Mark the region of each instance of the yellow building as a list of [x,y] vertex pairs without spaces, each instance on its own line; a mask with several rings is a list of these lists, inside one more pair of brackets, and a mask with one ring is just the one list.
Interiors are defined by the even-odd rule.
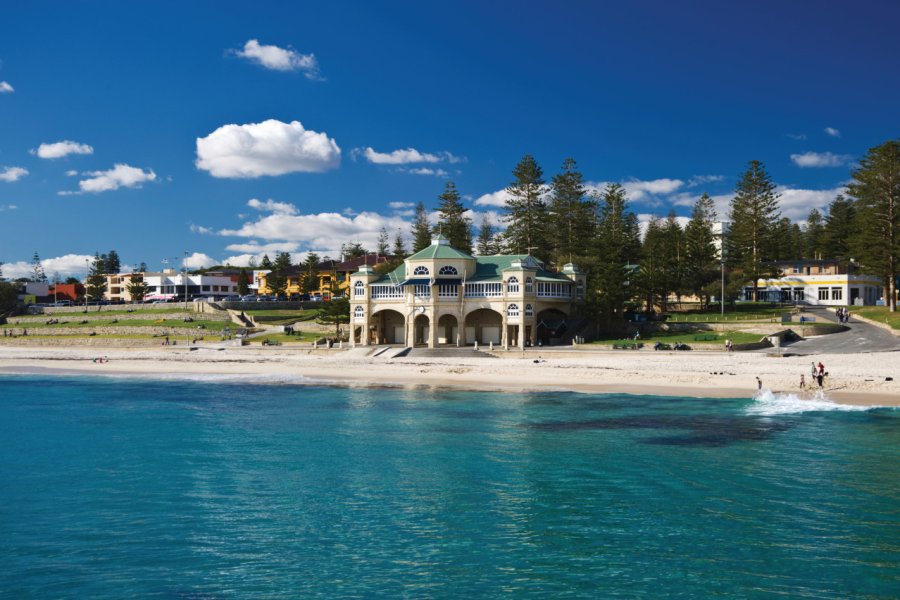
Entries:
[[[369,254],[342,262],[330,260],[321,262],[317,265],[318,279],[318,288],[309,292],[310,297],[320,297],[324,300],[347,295],[350,275],[358,270],[360,266],[367,265],[373,267],[389,263],[391,257],[373,254]],[[292,266],[285,275],[287,279],[285,293],[288,298],[294,298],[303,295],[303,290],[302,282],[306,272],[302,266]],[[270,272],[257,270],[253,272],[258,294],[267,295],[272,293],[268,285],[267,278]]]

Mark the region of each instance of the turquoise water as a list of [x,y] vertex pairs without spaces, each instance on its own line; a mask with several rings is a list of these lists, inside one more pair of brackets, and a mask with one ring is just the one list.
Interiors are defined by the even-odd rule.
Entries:
[[900,584],[900,410],[838,411],[828,403],[802,414],[790,398],[767,397],[759,401],[555,393],[515,394],[383,389],[353,389],[229,382],[0,376],[0,597],[71,598],[539,597],[897,597]]

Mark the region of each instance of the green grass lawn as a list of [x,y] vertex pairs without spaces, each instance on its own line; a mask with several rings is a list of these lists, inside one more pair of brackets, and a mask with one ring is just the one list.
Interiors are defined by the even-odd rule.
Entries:
[[281,333],[275,333],[253,338],[250,342],[251,345],[261,345],[263,340],[267,339],[271,342],[280,342],[281,344],[288,345],[300,343],[309,344],[318,339],[322,339],[323,335],[306,332],[298,332],[293,335],[288,335]]
[[313,320],[318,316],[320,311],[316,309],[310,310],[245,310],[244,313],[254,319],[257,323],[271,325],[288,325],[299,322]]
[[238,326],[228,321],[201,321],[185,322],[181,319],[131,319],[123,320],[113,323],[113,319],[107,320],[103,319],[89,320],[85,323],[81,323],[80,314],[73,317],[60,318],[61,322],[57,324],[49,325],[44,322],[32,322],[17,324],[13,323],[0,325],[4,329],[25,329],[44,330],[70,328],[89,329],[104,327],[115,327],[125,329],[132,327],[160,327],[189,330],[201,332],[206,331],[220,332],[226,327],[236,330]]
[[858,315],[880,323],[886,323],[893,329],[900,329],[900,312],[891,313],[887,307],[876,307],[851,307],[851,320],[853,315]]
[[[703,331],[689,332],[671,332],[659,331],[642,338],[637,342],[642,342],[645,346],[653,344],[658,341],[662,343],[670,343],[681,342],[689,345],[698,344],[709,344],[724,343],[727,338],[736,344],[758,342],[764,337],[763,335],[743,332],[707,332]],[[601,345],[611,345],[624,342],[634,342],[634,340],[624,340],[618,338],[597,340],[590,343]],[[696,335],[715,335],[717,340],[694,341]]]
[[[107,316],[113,317],[125,315],[183,315],[192,313],[191,309],[184,310],[182,305],[171,305],[167,308],[156,308],[140,309],[130,312],[126,309],[111,309],[107,306],[103,306],[98,312],[96,305],[88,307],[87,314],[94,316],[98,315],[106,317]],[[72,318],[84,314],[84,310],[74,311],[68,310],[64,311],[56,309],[53,307],[48,307],[43,314],[38,316],[58,318]]]
[[719,310],[696,310],[674,313],[669,313],[668,322],[723,322],[766,321],[779,320],[782,314],[791,312],[792,307],[773,307],[767,304],[746,303],[737,305],[737,309],[726,307],[724,317]]

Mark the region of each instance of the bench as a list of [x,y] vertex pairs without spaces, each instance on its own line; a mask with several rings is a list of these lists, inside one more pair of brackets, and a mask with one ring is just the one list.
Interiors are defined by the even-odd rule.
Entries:
[[702,334],[693,336],[694,341],[718,341],[719,339],[718,335],[714,334]]

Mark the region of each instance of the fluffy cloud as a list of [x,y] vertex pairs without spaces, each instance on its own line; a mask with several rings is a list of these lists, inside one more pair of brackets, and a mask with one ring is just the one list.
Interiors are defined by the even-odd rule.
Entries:
[[252,199],[247,202],[248,206],[256,210],[263,212],[270,212],[289,215],[298,213],[294,205],[288,203],[278,202],[271,199],[264,202],[257,199]]
[[[51,277],[57,273],[62,277],[75,276],[83,279],[86,275],[86,261],[93,261],[93,255],[85,255],[69,254],[61,257],[52,258],[41,260],[41,264],[46,274]],[[30,276],[33,272],[33,267],[30,260],[7,263],[2,264],[3,277],[10,279]]]
[[290,48],[285,49],[274,45],[261,45],[255,38],[246,42],[242,50],[234,50],[233,53],[265,68],[280,71],[301,71],[309,79],[316,80],[320,79],[318,63],[314,54],[301,54]]
[[189,269],[197,269],[206,268],[218,264],[218,261],[203,253],[196,252],[186,257],[183,262],[184,266]]
[[299,247],[299,244],[291,242],[277,242],[265,244],[261,244],[255,241],[251,241],[247,243],[229,244],[226,249],[233,252],[240,252],[247,253],[260,257],[264,254],[275,254],[281,252],[295,253]]
[[0,181],[7,182],[14,182],[28,174],[27,169],[20,167],[4,167],[0,172]]
[[71,154],[90,155],[95,151],[90,145],[78,143],[70,140],[64,140],[56,143],[43,143],[35,150],[31,150],[32,153],[43,159],[55,159],[64,157]]
[[5,205],[0,205],[0,212],[10,210],[15,210],[19,207],[18,206],[13,204],[9,204]]
[[785,135],[790,139],[797,141],[806,140],[808,135],[804,134],[795,134],[789,133]]
[[416,168],[404,169],[402,168],[398,170],[412,174],[428,176],[447,177],[448,175],[447,171],[440,169],[433,169],[425,167],[420,167]]
[[8,82],[4,81],[0,81],[0,93],[12,93],[14,92],[14,88]]
[[841,132],[835,128],[831,127],[825,127],[824,132],[828,135],[832,137],[841,137]]
[[65,173],[65,175],[71,177],[80,175],[79,174],[79,172],[77,170],[71,169],[73,170],[67,170]]
[[423,163],[433,163],[446,162],[451,164],[455,164],[463,161],[464,159],[446,151],[434,153],[421,152],[413,148],[400,149],[387,153],[377,152],[371,146],[363,149],[354,149],[353,154],[357,155],[361,154],[370,162],[374,164],[397,165]]
[[57,192],[61,195],[68,195],[80,193],[96,193],[115,190],[121,187],[134,188],[139,188],[144,182],[155,181],[158,176],[151,170],[146,171],[126,164],[115,164],[113,168],[105,171],[96,171],[84,173],[90,177],[79,182],[80,192]]
[[726,178],[722,175],[701,175],[697,176],[694,176],[689,179],[686,185],[687,188],[695,187],[706,184],[711,183],[717,183],[722,181]]
[[504,207],[510,196],[506,189],[503,189],[492,193],[485,194],[475,199],[474,204],[477,206],[485,206]]
[[225,178],[255,178],[263,176],[274,176],[297,172],[322,172],[339,166],[341,151],[336,142],[325,134],[304,129],[299,120],[286,123],[273,119],[261,122],[242,125],[231,124],[220,127],[205,137],[196,139],[197,168],[207,171],[214,177]]
[[411,202],[406,202],[394,201],[388,203],[388,206],[393,209],[403,209],[415,207],[415,203]]
[[[838,194],[846,193],[846,187],[840,186],[832,189],[818,190],[805,189],[779,185],[776,189],[776,193],[780,194],[779,205],[782,216],[798,222],[806,219],[810,210],[816,208],[823,212]],[[711,195],[719,220],[728,220],[733,194]],[[694,194],[680,193],[669,198],[670,203],[677,207],[692,207],[699,196]]]
[[202,226],[191,224],[190,227],[190,231],[194,233],[198,233],[204,235],[210,235],[215,233],[213,229]]
[[790,158],[798,167],[834,167],[846,165],[852,160],[852,156],[835,154],[828,152],[821,153],[813,152],[807,152],[800,154],[791,154]]

